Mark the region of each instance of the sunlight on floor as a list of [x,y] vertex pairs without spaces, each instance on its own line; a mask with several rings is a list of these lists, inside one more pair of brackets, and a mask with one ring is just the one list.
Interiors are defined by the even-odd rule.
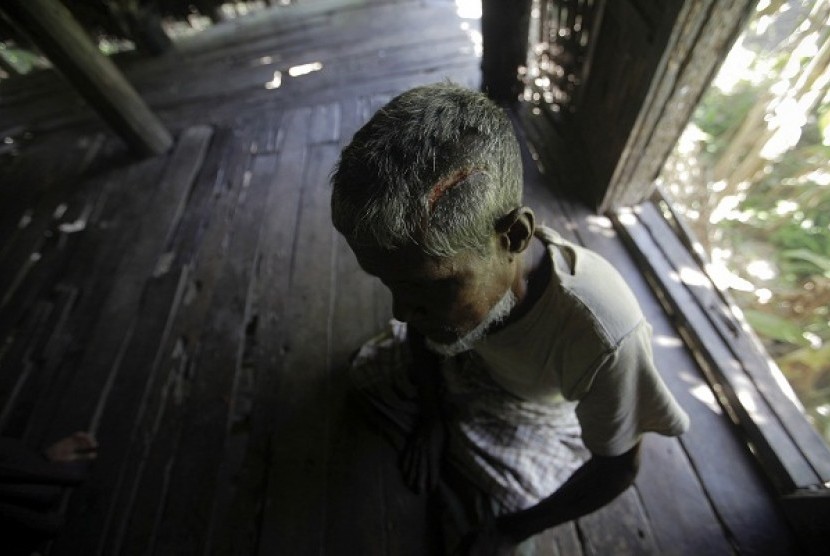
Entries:
[[676,348],[681,347],[684,345],[681,339],[676,337],[664,335],[656,335],[653,340],[655,345],[662,347],[671,348]]
[[680,277],[683,283],[690,286],[701,287],[708,289],[711,289],[711,283],[707,275],[695,268],[684,267],[680,269]]
[[[311,63],[303,64],[292,66],[287,70],[287,74],[291,77],[299,77],[323,70],[323,64],[320,62],[313,62]],[[274,71],[272,79],[264,84],[264,88],[271,90],[277,89],[281,87],[283,83],[283,72],[279,71]],[[270,57],[267,57],[270,62]]]
[[714,393],[708,385],[704,384],[699,384],[691,389],[690,392],[693,396],[713,411],[720,413],[721,410]]
[[750,415],[756,423],[762,422],[762,418],[758,414],[758,410],[755,397],[750,389],[740,389],[736,392],[738,397],[738,398],[745,409]]
[[607,238],[612,238],[616,237],[611,221],[607,217],[591,215],[586,218],[589,230],[593,233],[599,234]]
[[460,29],[467,35],[471,42],[475,56],[481,58],[483,51],[483,38],[480,29],[480,20],[482,16],[481,7],[481,2],[478,0],[456,0],[457,11],[458,17],[464,20],[460,25]]
[[322,70],[324,65],[320,62],[314,62],[290,67],[288,70],[288,74],[293,77],[296,77],[309,74],[310,73]]
[[273,77],[271,81],[265,83],[265,88],[270,90],[279,88],[282,83],[282,73],[279,71],[274,71]]

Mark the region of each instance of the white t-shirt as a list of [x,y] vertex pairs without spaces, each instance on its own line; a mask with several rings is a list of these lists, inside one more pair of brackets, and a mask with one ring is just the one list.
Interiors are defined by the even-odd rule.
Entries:
[[654,367],[651,346],[651,327],[645,320],[636,299],[621,276],[611,264],[594,252],[564,240],[553,229],[538,227],[536,235],[545,243],[551,262],[551,279],[542,295],[521,319],[487,336],[475,346],[475,351],[482,359],[493,380],[509,392],[525,400],[543,404],[566,400],[578,401],[576,412],[582,431],[582,441],[593,454],[604,456],[620,455],[634,446],[644,432],[651,431],[670,436],[679,435],[688,428],[688,416],[679,406]]

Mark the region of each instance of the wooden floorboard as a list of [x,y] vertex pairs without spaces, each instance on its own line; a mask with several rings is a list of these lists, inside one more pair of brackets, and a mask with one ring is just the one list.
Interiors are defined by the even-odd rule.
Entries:
[[[78,292],[72,312],[53,333],[44,349],[35,360],[50,377],[38,395],[36,404],[22,434],[32,442],[42,441],[67,381],[73,375],[75,366],[83,351],[89,329],[94,323],[101,308],[100,296],[105,296],[112,285],[110,276],[119,263],[121,254],[127,245],[119,242],[116,230],[123,229],[129,236],[124,240],[132,241],[136,221],[132,216],[133,211],[140,211],[142,203],[135,203],[139,198],[132,197],[133,202],[128,206],[117,192],[128,193],[128,186],[149,187],[155,185],[152,181],[163,160],[149,160],[125,172],[117,171],[103,184],[107,207],[92,215],[87,227],[82,234],[82,241],[77,244],[54,289],[61,290],[69,289]],[[148,178],[147,182],[140,178]]]
[[106,403],[106,398],[100,398],[113,373],[118,371],[114,365],[135,314],[144,282],[153,272],[166,242],[176,228],[196,173],[201,165],[211,132],[208,128],[197,128],[180,138],[175,151],[171,153],[166,172],[161,179],[158,190],[152,201],[149,216],[144,218],[136,240],[119,266],[112,290],[104,302],[102,314],[86,350],[81,374],[66,390],[58,408],[59,420],[50,427],[51,436],[56,437],[80,428],[87,428],[90,424],[91,413],[88,407],[77,404],[76,400],[95,400],[95,404]]
[[[362,272],[344,240],[331,227],[329,175],[341,149],[371,114],[404,89],[447,79],[478,88],[480,62],[450,0],[309,0],[275,18],[241,20],[183,42],[179,53],[151,61],[126,56],[120,63],[178,138],[174,152],[142,161],[131,158],[67,87],[45,74],[0,87],[0,129],[18,123],[37,132],[16,157],[0,159],[0,295],[8,298],[0,308],[0,432],[38,445],[83,427],[97,432],[102,448],[89,479],[66,499],[66,529],[45,551],[50,555],[201,554],[431,555],[440,553],[440,541],[426,497],[408,492],[397,469],[397,453],[348,396],[346,367],[352,352],[389,322],[392,300],[383,285]],[[681,439],[646,438],[642,472],[635,485],[605,509],[537,536],[533,541],[540,553],[561,556],[597,554],[752,554],[771,547],[783,555],[796,550],[757,470],[672,325],[606,221],[552,192],[548,184],[568,180],[568,170],[524,149],[526,197],[540,220],[607,256],[630,281],[655,329],[655,356],[679,402],[693,415],[693,428]],[[322,71],[284,79],[280,89],[264,89],[275,71],[318,60]],[[46,233],[82,220],[84,229],[47,238]],[[517,125],[530,136],[544,131],[526,116]],[[19,274],[31,252],[42,258]]]

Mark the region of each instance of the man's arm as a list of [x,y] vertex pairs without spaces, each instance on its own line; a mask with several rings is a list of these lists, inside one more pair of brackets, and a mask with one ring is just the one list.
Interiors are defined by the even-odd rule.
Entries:
[[509,554],[514,546],[529,537],[547,529],[590,513],[607,504],[623,492],[633,481],[639,469],[639,457],[640,443],[621,456],[609,457],[595,456],[578,469],[557,491],[534,506],[518,512],[497,517],[494,522],[470,533],[464,540],[458,552],[465,555],[483,556]]
[[620,456],[610,457],[594,456],[582,466],[554,493],[534,506],[518,512],[501,516],[496,519],[495,528],[516,543],[546,529],[577,518],[592,512],[609,503],[633,483],[639,469],[640,443]]

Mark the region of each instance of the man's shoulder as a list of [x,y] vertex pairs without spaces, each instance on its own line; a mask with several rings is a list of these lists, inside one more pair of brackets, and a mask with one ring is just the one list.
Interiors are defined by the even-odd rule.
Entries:
[[[620,273],[609,261],[596,252],[564,239],[549,228],[544,228],[540,237],[548,246],[548,251],[554,259],[553,266],[555,270],[552,284],[572,306],[573,313],[581,313],[586,325],[593,325],[601,340],[610,347],[615,345],[641,322],[643,317],[638,301]],[[582,328],[573,321],[574,329]]]

